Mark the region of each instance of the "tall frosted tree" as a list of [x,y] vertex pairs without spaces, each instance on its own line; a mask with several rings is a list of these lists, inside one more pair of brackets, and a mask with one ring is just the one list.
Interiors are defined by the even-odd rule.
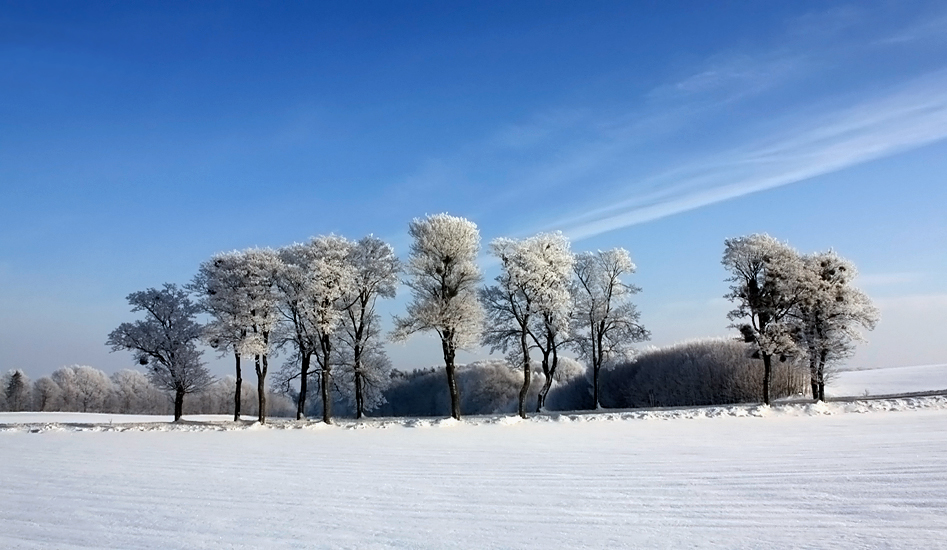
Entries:
[[574,311],[572,326],[572,344],[581,357],[591,366],[593,375],[593,400],[596,408],[600,408],[599,383],[601,369],[612,360],[631,353],[633,343],[650,339],[650,333],[640,324],[640,314],[630,298],[641,289],[623,280],[635,272],[636,267],[626,249],[617,248],[605,251],[577,253],[573,267],[573,289]]
[[335,362],[334,348],[337,341],[348,299],[353,293],[357,271],[349,259],[354,243],[340,236],[331,235],[316,237],[307,245],[306,266],[306,278],[304,286],[303,313],[312,329],[316,342],[317,361],[320,368],[320,391],[323,403],[323,421],[327,424],[331,422],[331,407],[332,369]]
[[802,288],[799,283],[803,268],[801,257],[793,248],[766,234],[755,234],[726,240],[722,263],[731,275],[727,280],[731,282],[730,291],[725,297],[736,303],[736,307],[727,316],[733,322],[731,326],[739,330],[745,342],[753,345],[764,366],[762,397],[765,404],[770,404],[770,385],[773,357],[781,358],[794,354],[798,349],[796,343],[796,328],[791,315],[799,303]]
[[353,280],[345,300],[346,304],[342,321],[341,344],[346,350],[346,365],[350,369],[356,418],[360,418],[383,398],[380,391],[387,382],[390,363],[383,348],[381,338],[380,317],[376,311],[376,303],[379,298],[394,298],[401,266],[391,246],[380,239],[371,235],[361,239],[350,249],[349,261],[355,271]]
[[199,303],[203,310],[211,316],[211,321],[204,327],[204,338],[210,346],[222,354],[232,353],[235,361],[235,388],[233,412],[235,422],[240,420],[242,383],[241,346],[247,335],[249,316],[248,296],[245,287],[249,277],[249,266],[246,254],[239,251],[233,251],[216,254],[201,264],[196,275],[189,288],[199,296]]
[[435,331],[439,336],[446,369],[448,387],[451,399],[451,416],[457,419],[461,417],[459,389],[456,378],[455,358],[457,350],[475,344],[479,337],[483,313],[477,298],[477,289],[481,276],[476,261],[480,246],[480,236],[476,224],[468,220],[443,213],[415,219],[409,224],[409,234],[413,238],[406,270],[408,278],[404,283],[412,289],[412,299],[404,317],[396,317],[393,339],[402,340],[419,331]]
[[257,382],[258,406],[258,422],[265,423],[266,417],[266,385],[265,381],[268,371],[269,359],[274,347],[274,331],[279,327],[280,319],[278,308],[281,296],[276,282],[283,264],[276,252],[271,249],[253,248],[242,251],[246,262],[241,291],[240,302],[245,304],[244,316],[241,322],[246,328],[246,334],[238,345],[241,355],[253,356]]
[[543,353],[542,365],[545,381],[538,400],[537,409],[541,409],[554,376],[558,360],[556,349],[558,335],[567,327],[571,301],[569,285],[574,259],[569,249],[568,240],[560,233],[538,235],[522,240],[501,238],[491,242],[491,252],[501,260],[501,272],[496,279],[497,284],[483,289],[479,295],[487,315],[483,335],[483,342],[493,350],[517,348],[512,355],[518,359],[523,372],[523,384],[519,393],[518,411],[521,417],[526,417],[526,400],[531,382],[530,349],[535,346]]
[[[278,308],[286,328],[279,343],[280,346],[291,344],[294,348],[294,358],[299,362],[295,374],[290,371],[284,375],[287,383],[294,378],[299,378],[300,390],[297,400],[296,419],[300,420],[305,417],[306,403],[312,356],[318,348],[317,336],[309,314],[309,265],[313,252],[307,244],[296,243],[277,250],[282,262],[276,281],[281,295]],[[284,368],[292,368],[291,361]]]
[[832,251],[804,256],[802,265],[803,271],[799,281],[800,288],[799,297],[794,314],[799,327],[797,337],[806,353],[809,365],[813,399],[823,401],[827,366],[849,357],[854,353],[856,342],[864,339],[859,329],[874,329],[880,314],[866,294],[854,287],[852,283],[858,273],[854,264]]
[[174,420],[179,421],[182,415],[185,394],[201,391],[214,380],[200,360],[202,352],[197,346],[202,334],[202,327],[195,319],[201,308],[190,300],[186,291],[172,284],[165,284],[161,290],[152,288],[130,294],[127,298],[133,312],[144,312],[145,319],[129,323],[123,323],[108,335],[107,343],[113,351],[130,350],[138,364],[146,365],[152,382],[157,386],[174,393]]

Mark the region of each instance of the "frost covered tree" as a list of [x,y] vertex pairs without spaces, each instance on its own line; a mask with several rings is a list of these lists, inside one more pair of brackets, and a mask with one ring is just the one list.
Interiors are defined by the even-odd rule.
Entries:
[[601,369],[611,361],[632,353],[632,343],[648,340],[651,334],[640,324],[640,315],[630,298],[641,289],[623,281],[637,269],[626,249],[617,248],[605,251],[577,253],[573,267],[573,289],[574,311],[572,323],[572,344],[576,351],[592,368],[593,401],[596,408],[600,408],[599,383]]
[[417,217],[409,225],[409,233],[413,240],[406,270],[409,279],[404,283],[412,289],[412,300],[404,317],[396,317],[392,338],[397,341],[403,341],[412,334],[421,331],[435,331],[440,338],[445,365],[451,404],[451,416],[457,419],[461,417],[459,391],[456,378],[455,358],[457,350],[476,343],[480,334],[483,313],[477,298],[477,289],[481,276],[476,261],[480,245],[480,237],[476,224],[466,219],[445,214],[435,214],[422,219]]
[[833,250],[805,256],[803,260],[804,271],[799,283],[801,287],[794,315],[799,326],[798,338],[806,353],[809,365],[812,394],[814,399],[823,401],[826,370],[827,366],[849,357],[854,353],[855,343],[864,339],[859,329],[874,329],[880,316],[867,295],[851,285],[858,272],[853,263],[839,256]]
[[186,291],[166,282],[162,289],[151,288],[130,294],[127,298],[133,312],[145,312],[145,319],[129,323],[123,323],[108,335],[107,343],[113,351],[130,350],[139,364],[146,365],[151,380],[156,386],[174,393],[174,420],[179,421],[182,415],[185,394],[201,391],[214,380],[200,360],[202,352],[197,346],[202,334],[202,327],[195,319],[201,308],[190,300]]
[[233,409],[234,421],[240,420],[242,383],[241,347],[247,336],[250,309],[245,285],[249,278],[249,266],[246,255],[241,250],[216,254],[201,264],[196,276],[188,288],[199,296],[199,303],[203,311],[211,315],[211,320],[204,328],[204,340],[213,348],[222,354],[233,353],[235,364],[235,391],[233,397]]
[[361,419],[365,411],[372,409],[383,401],[382,391],[387,386],[391,364],[383,349],[379,315],[375,309],[378,298],[394,298],[401,266],[391,246],[376,237],[370,235],[361,239],[349,250],[349,261],[355,271],[353,280],[346,297],[340,340],[346,359],[343,363],[347,368],[351,382],[356,418]]
[[[335,362],[334,350],[349,297],[353,294],[357,272],[349,257],[355,244],[341,236],[330,235],[313,238],[309,243],[294,248],[295,264],[301,267],[302,279],[298,293],[289,297],[297,301],[302,324],[309,333],[310,342],[314,341],[316,358],[320,369],[320,392],[323,404],[323,422],[331,424],[331,408],[332,368]],[[304,403],[306,391],[304,380],[308,374],[301,374],[300,403]]]
[[24,411],[29,410],[32,406],[32,390],[31,381],[22,369],[12,369],[2,378],[2,388],[6,402],[7,411]]
[[140,371],[129,369],[124,369],[115,373],[111,376],[112,386],[111,407],[115,412],[129,414],[161,414],[166,410],[167,400],[164,394],[150,382],[147,376]]
[[803,268],[801,257],[793,248],[766,234],[754,234],[726,240],[722,263],[731,275],[727,280],[732,283],[730,291],[725,297],[735,302],[737,307],[728,313],[728,318],[734,322],[731,326],[739,330],[745,342],[752,344],[756,353],[763,360],[764,370],[762,394],[764,404],[770,404],[770,385],[773,357],[784,358],[796,352],[797,348],[791,314],[799,302],[801,287],[799,283]]
[[257,377],[258,412],[258,422],[265,423],[266,416],[266,386],[265,382],[268,371],[269,358],[274,348],[273,333],[279,327],[280,317],[278,309],[281,297],[277,283],[282,264],[277,252],[271,249],[252,248],[242,252],[245,258],[244,278],[240,287],[240,302],[246,306],[239,323],[246,327],[245,336],[238,345],[241,355],[254,357],[254,364]]
[[38,411],[57,411],[60,405],[61,391],[58,385],[53,379],[47,376],[43,376],[34,382],[33,391],[34,408]]
[[276,281],[281,295],[278,308],[286,328],[279,342],[280,346],[293,345],[294,354],[284,367],[284,373],[280,375],[288,388],[291,380],[296,378],[300,379],[300,391],[296,400],[296,420],[304,419],[312,355],[317,351],[317,338],[308,313],[308,266],[312,253],[308,245],[297,243],[279,249],[278,253],[283,263],[277,275]]
[[559,233],[538,235],[522,240],[499,238],[491,242],[491,252],[501,260],[501,272],[496,279],[497,284],[480,290],[480,300],[486,312],[482,341],[494,351],[499,349],[505,352],[515,349],[510,357],[511,362],[520,364],[523,374],[523,383],[519,393],[518,414],[526,418],[526,402],[531,380],[530,347],[539,347],[543,354],[542,367],[546,380],[538,398],[538,409],[542,408],[545,395],[551,385],[558,361],[557,338],[567,327],[571,300],[569,284],[574,259],[569,249],[568,240]]
[[51,377],[60,389],[61,409],[67,411],[90,412],[99,412],[103,411],[112,389],[112,384],[105,372],[90,366],[74,365],[61,367],[52,373]]

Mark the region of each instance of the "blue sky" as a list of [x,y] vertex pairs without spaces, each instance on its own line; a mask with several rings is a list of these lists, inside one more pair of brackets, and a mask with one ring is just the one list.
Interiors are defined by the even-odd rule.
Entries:
[[[355,238],[374,232],[407,253],[406,223],[415,216],[446,211],[478,222],[485,244],[493,238],[562,229],[578,250],[625,246],[638,264],[639,308],[657,346],[697,337],[728,335],[725,273],[719,263],[725,238],[767,231],[805,252],[834,248],[860,266],[860,285],[881,307],[882,321],[850,363],[859,367],[947,362],[947,7],[938,2],[726,2],[562,2],[106,3],[0,2],[0,370],[23,368],[34,378],[66,364],[89,364],[110,371],[131,366],[130,354],[109,353],[103,342],[111,329],[131,317],[124,296],[166,282],[187,283],[201,261],[218,251],[255,246],[278,246],[332,232]],[[438,343],[423,337],[389,350],[398,368],[439,363]],[[385,305],[385,314],[400,313],[404,296]],[[229,373],[229,362],[214,363],[217,374]]]

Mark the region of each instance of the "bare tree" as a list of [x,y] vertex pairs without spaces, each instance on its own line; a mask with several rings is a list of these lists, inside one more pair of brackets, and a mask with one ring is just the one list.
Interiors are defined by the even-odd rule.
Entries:
[[166,284],[159,290],[152,288],[130,294],[127,298],[133,312],[145,311],[146,318],[132,323],[123,323],[109,335],[107,342],[113,351],[124,350],[132,351],[135,359],[140,365],[147,365],[152,384],[174,392],[174,420],[179,421],[183,413],[184,396],[189,393],[200,391],[214,380],[200,360],[202,352],[196,347],[202,333],[202,327],[194,320],[201,308],[189,299],[186,291],[172,284]]
[[627,250],[619,248],[606,251],[586,252],[577,255],[573,266],[574,276],[573,287],[574,313],[572,327],[572,346],[591,365],[593,376],[593,401],[596,408],[600,408],[599,383],[601,368],[613,360],[631,353],[633,343],[648,340],[651,334],[640,324],[640,314],[630,299],[632,295],[640,291],[638,287],[625,283],[622,279],[636,270]]
[[461,417],[459,391],[456,379],[455,357],[457,351],[475,343],[479,336],[483,314],[477,298],[477,286],[482,278],[476,260],[481,240],[475,223],[465,219],[444,214],[436,214],[423,219],[416,218],[409,225],[409,233],[413,240],[407,268],[408,280],[404,283],[412,289],[412,298],[405,317],[396,317],[393,340],[404,340],[414,333],[421,331],[435,331],[440,337],[451,401],[451,416],[457,419]]

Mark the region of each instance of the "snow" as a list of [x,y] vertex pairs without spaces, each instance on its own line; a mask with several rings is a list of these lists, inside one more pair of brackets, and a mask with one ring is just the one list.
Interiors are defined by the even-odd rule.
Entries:
[[179,425],[163,417],[34,413],[0,413],[0,548],[487,548],[935,548],[947,539],[947,396],[815,404],[760,405],[548,415],[526,419],[489,416],[453,419],[378,419],[333,425],[275,420],[267,425],[228,422],[221,417],[188,417]]
[[826,385],[826,396],[859,396],[870,395],[888,395],[912,392],[919,392],[935,390],[947,390],[947,364],[930,365],[847,371],[839,372],[835,380]]

